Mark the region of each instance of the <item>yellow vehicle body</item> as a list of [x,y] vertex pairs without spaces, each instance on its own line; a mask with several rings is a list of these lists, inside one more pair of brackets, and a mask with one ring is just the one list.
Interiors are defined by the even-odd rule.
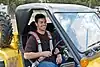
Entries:
[[18,42],[17,33],[12,34],[14,35],[11,43],[11,46],[7,48],[3,48],[3,50],[1,47],[0,52],[0,60],[3,60],[4,61],[5,67],[24,67],[22,59],[22,55],[20,50],[18,48]]
[[89,62],[88,66],[86,67],[100,67],[100,51],[97,55],[96,53],[96,57],[95,55]]
[[100,52],[96,53],[94,56],[90,57],[85,57],[81,59],[81,67],[100,67]]
[[100,67],[100,57],[98,58],[97,58],[92,61],[91,60],[87,67]]

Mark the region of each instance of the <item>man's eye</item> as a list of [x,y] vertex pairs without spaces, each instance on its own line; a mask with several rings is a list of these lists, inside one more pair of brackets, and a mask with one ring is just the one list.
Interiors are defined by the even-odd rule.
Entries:
[[47,22],[41,22],[41,24],[42,24]]
[[42,24],[44,22],[41,21],[40,23]]

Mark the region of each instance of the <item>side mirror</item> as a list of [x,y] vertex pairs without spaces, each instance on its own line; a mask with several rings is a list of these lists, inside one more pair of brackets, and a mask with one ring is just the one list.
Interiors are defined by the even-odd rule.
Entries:
[[62,64],[61,63],[60,67],[75,67],[75,62],[67,62]]

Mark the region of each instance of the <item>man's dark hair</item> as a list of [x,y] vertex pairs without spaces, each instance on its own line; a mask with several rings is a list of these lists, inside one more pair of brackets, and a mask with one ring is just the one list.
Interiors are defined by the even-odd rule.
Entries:
[[35,19],[36,24],[38,21],[38,19],[43,18],[44,18],[46,17],[42,14],[36,14]]

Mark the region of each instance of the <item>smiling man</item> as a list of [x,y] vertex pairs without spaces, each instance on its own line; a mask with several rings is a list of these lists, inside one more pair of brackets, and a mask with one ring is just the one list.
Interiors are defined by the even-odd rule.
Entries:
[[[59,64],[63,61],[62,60],[61,54],[56,55],[58,56],[52,55],[52,51],[54,46],[52,42],[52,36],[50,32],[46,30],[47,26],[46,17],[42,14],[37,14],[35,17],[35,24],[37,28],[37,29],[35,32],[31,32],[32,35],[30,36],[26,44],[24,56],[25,59],[30,59],[34,62],[38,61],[38,62],[37,66],[40,67],[57,67],[57,64]],[[57,49],[54,51],[57,53],[60,51]]]

